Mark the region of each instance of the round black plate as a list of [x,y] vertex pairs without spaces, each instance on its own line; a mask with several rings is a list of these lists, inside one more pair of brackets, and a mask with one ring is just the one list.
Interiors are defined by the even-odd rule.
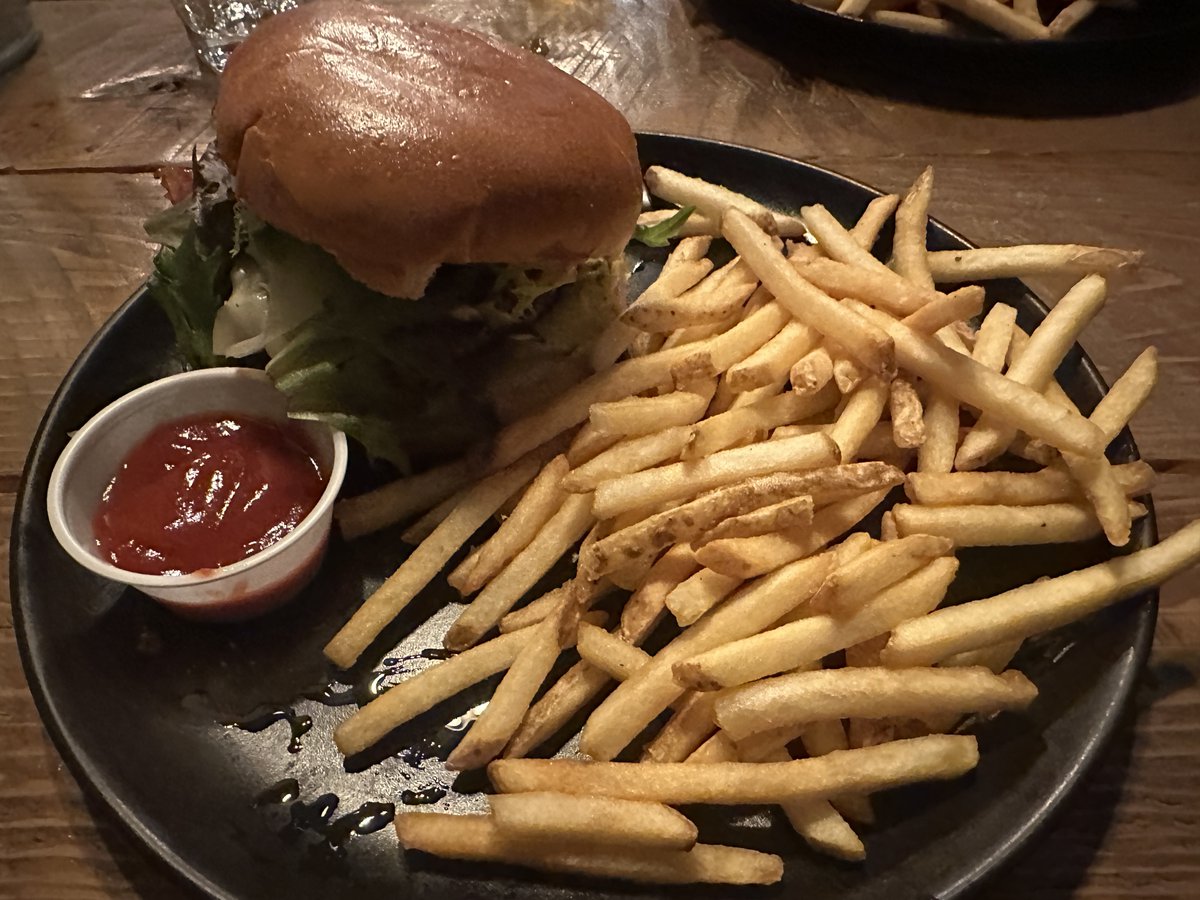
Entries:
[[[319,649],[369,590],[394,568],[405,553],[394,530],[347,546],[336,542],[317,582],[291,608],[238,628],[203,626],[180,622],[137,593],[99,580],[69,561],[51,535],[43,504],[49,473],[70,432],[112,399],[175,368],[170,331],[149,297],[140,291],[112,317],[76,362],[51,404],[31,451],[14,520],[11,577],[15,625],[27,674],[46,726],[72,771],[148,848],[191,884],[221,898],[367,896],[422,898],[609,898],[681,894],[605,882],[545,877],[506,868],[403,857],[390,830],[354,838],[336,852],[318,835],[320,819],[304,808],[254,799],[282,779],[294,778],[308,808],[339,800],[335,817],[371,801],[429,800],[451,783],[439,760],[460,731],[444,727],[488,695],[488,685],[448,702],[398,732],[381,761],[358,760],[349,772],[331,742],[330,729],[350,712],[319,698],[329,679]],[[786,857],[786,881],[777,888],[689,890],[689,895],[833,898],[957,897],[1011,857],[1043,823],[1096,757],[1126,703],[1152,637],[1156,606],[1151,595],[1030,645],[1017,661],[1043,691],[1027,715],[1002,717],[978,728],[984,755],[977,773],[954,783],[901,790],[879,797],[880,824],[868,833],[869,862],[854,868],[814,855],[777,820],[753,811],[695,810],[705,840],[772,849]],[[854,217],[876,192],[825,170],[757,151],[688,138],[644,134],[638,141],[643,162],[670,165],[788,208],[820,200],[841,218]],[[1109,554],[1101,543],[966,554],[955,592],[962,597],[987,595],[1023,579],[1075,569]],[[454,610],[436,611],[447,595],[432,589],[397,625],[414,633],[397,644],[395,635],[369,662],[384,660],[397,678],[432,662],[419,651],[438,646]],[[1058,372],[1065,388],[1087,411],[1105,389],[1091,362],[1076,348]],[[278,706],[314,720],[298,752],[288,752],[291,734],[286,720],[254,732],[221,724]],[[996,285],[991,296],[1016,303],[1027,329],[1046,311],[1015,282]],[[434,808],[466,809],[482,805],[479,777],[461,779]],[[965,241],[934,223],[929,238],[933,248],[961,248]],[[1127,433],[1116,443],[1115,458],[1131,458],[1136,450]],[[662,253],[646,252],[638,277],[649,278]],[[1138,545],[1154,540],[1148,522],[1135,535]]]
[[878,93],[984,111],[1011,112],[1032,116],[1099,113],[1158,105],[1197,89],[1200,72],[1196,51],[1200,37],[1200,4],[1163,0],[1142,0],[1138,10],[1101,9],[1061,41],[1019,41],[992,34],[973,24],[960,35],[932,35],[840,15],[792,0],[704,0],[719,25],[776,55],[799,75],[831,79]]

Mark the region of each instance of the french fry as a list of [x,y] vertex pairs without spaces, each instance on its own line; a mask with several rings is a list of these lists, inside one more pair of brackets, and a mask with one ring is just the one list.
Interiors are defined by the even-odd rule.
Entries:
[[[1062,458],[1071,475],[1080,486],[1094,510],[1110,543],[1116,546],[1125,546],[1130,537],[1132,511],[1126,501],[1126,487],[1104,455],[1090,457],[1064,452]],[[1110,444],[1145,400],[1157,379],[1157,354],[1154,348],[1147,348],[1096,407],[1089,420],[1102,429],[1105,438]]]
[[926,334],[933,334],[945,327],[981,314],[985,298],[985,291],[981,286],[970,285],[959,289],[948,295],[940,295],[915,312],[902,319],[905,324],[916,331]]
[[838,446],[842,463],[851,463],[857,459],[862,442],[879,421],[888,402],[890,392],[888,384],[878,377],[870,377],[861,383],[848,398],[844,408],[828,434]]
[[[648,301],[655,296],[675,296],[689,288],[711,271],[711,262],[704,259],[711,243],[711,236],[688,236],[681,239],[669,255],[654,284],[648,290]],[[601,372],[610,368],[632,345],[640,332],[617,317],[610,323],[594,342],[590,361],[593,372]]]
[[629,306],[620,317],[610,323],[596,340],[592,350],[591,363],[594,373],[609,369],[627,350],[632,350],[641,333],[629,320],[631,314],[636,317],[636,310],[671,304],[674,300],[706,278],[713,270],[713,261],[704,258],[710,238],[690,237],[681,241],[671,253],[658,276]]
[[953,542],[946,538],[928,535],[914,535],[902,539],[880,541],[837,567],[829,576],[809,603],[813,610],[841,617],[852,615],[866,603],[886,588],[907,577],[933,560],[951,554],[954,548]]
[[674,501],[761,475],[820,468],[838,462],[838,450],[832,439],[822,433],[807,436],[722,450],[704,459],[671,464],[626,475],[602,483],[596,488],[594,511],[598,518],[607,519],[633,509]]
[[[823,799],[786,800],[779,805],[793,828],[813,850],[847,861],[858,862],[866,858],[865,846],[842,816],[835,808],[830,800]],[[791,757],[785,749],[780,748],[753,759],[742,758],[750,762],[778,763],[791,761]]]
[[848,717],[876,718],[906,716],[920,718],[972,712],[989,713],[1026,708],[1037,697],[1037,689],[1023,674],[1011,670],[998,676],[983,667],[946,669],[926,668],[893,669],[879,668],[849,668],[813,671],[784,675],[731,691],[721,696],[714,707],[717,723],[735,742],[759,731],[827,720],[838,720]]
[[713,272],[688,290],[676,296],[657,295],[641,298],[627,309],[621,319],[644,332],[666,333],[687,327],[719,324],[739,313],[759,285],[748,266],[736,258],[721,269]]
[[697,843],[698,831],[695,825],[680,813],[662,804],[592,797],[582,797],[561,793],[524,793],[520,794],[496,794],[489,798],[496,830],[502,835],[534,841],[624,847],[634,849],[689,850]]
[[713,414],[692,428],[690,440],[683,452],[684,459],[700,459],[746,441],[756,441],[779,425],[808,418],[833,407],[837,399],[837,392],[832,387],[804,396],[799,396],[791,392],[777,395],[718,414]]
[[[1103,442],[1110,443],[1146,400],[1157,382],[1157,351],[1153,346],[1145,349],[1115,383],[1093,411],[1094,424],[1100,429]],[[1044,458],[1045,447],[1034,441],[1026,448],[1030,455],[1039,459]],[[1056,384],[1052,382],[1048,390],[1048,395],[1055,390]],[[1060,402],[1070,402],[1063,394]]]
[[753,311],[730,329],[703,342],[698,342],[677,348],[688,354],[670,370],[676,383],[720,375],[734,365],[748,357],[775,336],[790,320],[786,310],[774,302],[768,302]]
[[1012,4],[1014,11],[1028,18],[1041,24],[1042,20],[1039,8],[1039,0],[1013,0]]
[[1139,252],[1079,245],[1027,245],[1021,246],[931,252],[927,257],[935,281],[956,283],[1008,278],[1025,278],[1033,276],[1064,276],[1080,278],[1090,274],[1109,275],[1140,264],[1143,254]]
[[559,608],[564,597],[566,597],[571,586],[570,580],[566,584],[547,592],[540,597],[504,616],[499,623],[499,629],[502,634],[521,630],[541,622],[555,609]]
[[710,763],[737,762],[739,759],[737,747],[723,732],[718,731],[688,757],[685,763]]
[[880,539],[885,542],[899,539],[894,517],[890,510],[884,512],[881,517],[880,534]]
[[[1087,276],[1073,287],[1050,312],[1030,337],[1028,344],[1008,370],[1005,377],[1013,382],[1042,392],[1053,377],[1053,373],[1082,330],[1103,306],[1107,291],[1105,280],[1099,276]],[[998,421],[985,410],[979,420],[963,441],[954,462],[961,471],[978,468],[1002,453],[1016,435],[1017,428],[1007,421]]]
[[866,10],[873,0],[842,0],[837,7],[837,12],[842,15],[853,16],[861,16]]
[[910,449],[919,448],[925,439],[924,412],[915,387],[909,378],[898,377],[890,384],[889,407],[892,423],[893,440],[897,447]]
[[1100,4],[1097,0],[1073,0],[1056,16],[1050,22],[1047,27],[1051,38],[1062,38],[1073,30],[1099,8]]
[[696,844],[691,850],[639,850],[566,845],[548,846],[546,841],[535,841],[506,837],[491,816],[435,813],[407,813],[396,817],[395,826],[400,843],[407,850],[416,850],[447,858],[508,863],[544,871],[663,884],[705,883],[740,884],[772,884],[782,878],[782,861],[776,856],[751,850],[715,845]]
[[335,507],[335,515],[341,534],[348,540],[379,530],[429,509],[453,494],[468,483],[474,473],[474,466],[466,459],[429,469],[424,472],[389,483],[366,493],[338,501]]
[[891,270],[860,244],[823,205],[814,205],[802,208],[802,213],[811,234],[816,238],[818,247],[833,260],[861,269],[876,272],[899,284],[905,284],[905,280]]
[[511,559],[526,546],[549,519],[565,496],[561,483],[570,468],[565,455],[559,455],[544,466],[525,491],[517,505],[492,537],[474,554],[447,577],[448,582],[464,596],[474,593],[488,581]]
[[[1101,535],[1102,529],[1092,507],[1076,503],[1060,503],[1035,506],[952,506],[932,507],[898,504],[891,509],[901,537],[920,534],[944,536],[960,547],[981,546],[1011,546],[1062,543],[1084,540]],[[1146,508],[1133,502],[1130,506],[1130,516],[1135,518],[1146,515]]]
[[894,339],[898,361],[909,373],[920,377],[937,389],[950,395],[1057,447],[1088,455],[1101,452],[1099,429],[1079,415],[1048,400],[1035,390],[1014,382],[934,340],[924,337],[896,320],[859,304],[856,308],[887,332]]
[[524,757],[560,731],[568,721],[611,683],[609,674],[585,661],[580,661],[569,669],[532,705],[504,753],[506,757],[515,758]]
[[916,312],[924,305],[942,296],[935,291],[922,289],[899,278],[893,273],[886,273],[874,268],[866,268],[822,257],[809,260],[789,259],[801,276],[829,295],[839,299],[850,297],[897,315],[908,315]]
[[740,537],[751,537],[805,526],[811,523],[813,516],[813,506],[811,497],[801,496],[782,501],[727,518],[703,533],[699,539],[693,541],[693,545],[699,546],[716,539]]
[[[555,734],[576,714],[611,683],[609,674],[583,660],[571,668],[533,705],[505,753],[512,758],[525,756]],[[699,566],[687,546],[677,546],[665,553],[652,567],[644,583],[628,600],[622,613],[617,635],[630,645],[640,644],[650,633],[662,617],[666,596],[680,583],[696,571]]]
[[539,459],[527,458],[481,481],[467,493],[456,507],[425,541],[421,543],[405,561],[363,604],[325,646],[324,653],[328,659],[341,668],[349,668],[392,620],[431,582],[451,558],[505,501],[533,477],[539,465]]
[[747,216],[760,227],[784,237],[801,237],[807,232],[801,218],[772,210],[752,199],[725,188],[692,178],[662,167],[652,166],[645,172],[645,182],[651,194],[679,206],[694,206],[701,214],[715,222],[721,222],[725,213],[734,208]]
[[573,469],[564,479],[562,484],[565,489],[574,493],[584,493],[592,491],[603,481],[649,468],[678,456],[691,437],[693,429],[686,426],[676,426],[653,433],[621,441]]
[[827,349],[823,346],[816,348],[797,361],[789,373],[793,393],[800,396],[811,396],[825,389],[833,380],[833,361]]
[[592,404],[636,395],[670,382],[673,368],[695,354],[704,352],[715,339],[661,351],[623,361],[595,374],[567,390],[539,411],[505,426],[494,439],[490,463],[494,469],[507,464],[586,420]]
[[579,628],[576,646],[581,658],[616,680],[623,681],[650,661],[651,657],[639,648],[624,641],[618,636],[601,628],[585,625]]
[[[1060,468],[1047,468],[1037,472],[1021,473],[1013,472],[909,473],[904,490],[912,502],[924,506],[959,506],[974,505],[1029,506],[1076,502],[1082,498],[1080,490],[1070,474]],[[1139,496],[1148,492],[1154,483],[1154,470],[1142,460],[1111,467],[1125,498]]]
[[570,494],[565,497],[559,508],[539,531],[534,539],[504,567],[460,614],[447,633],[444,643],[448,650],[462,650],[473,645],[501,620],[567,550],[583,537],[594,521],[591,510],[592,494]]
[[895,220],[895,233],[893,244],[894,267],[896,272],[908,281],[931,290],[934,284],[926,258],[926,234],[928,218],[928,209],[933,186],[934,175],[932,167],[927,167],[914,183],[897,208]]
[[1007,37],[1025,40],[1047,39],[1051,35],[1046,27],[1016,12],[996,0],[936,0],[941,4]]
[[835,384],[840,392],[844,395],[852,393],[867,377],[867,373],[859,364],[835,347],[831,347],[830,352],[833,365],[833,376]]
[[981,666],[988,669],[997,674],[1003,671],[1017,654],[1024,642],[1020,639],[1016,639],[956,654],[941,661],[938,666],[968,667]]
[[[792,827],[813,849],[845,860],[856,861],[865,858],[865,848],[852,830],[826,799],[787,800],[780,804]],[[788,740],[759,747],[740,747],[719,731],[687,758],[686,763],[761,762],[779,762],[791,760],[784,747]],[[846,749],[844,735],[840,749]],[[809,753],[813,756],[822,754]]]
[[715,381],[710,380],[706,385],[702,380],[691,390],[679,390],[653,397],[633,397],[594,404],[589,411],[589,420],[600,431],[626,438],[658,433],[669,427],[691,425],[704,415],[715,389]]
[[619,436],[604,432],[592,425],[590,421],[586,421],[575,434],[566,452],[568,463],[573,467],[578,467],[585,464],[620,441]]
[[960,412],[958,400],[950,394],[936,388],[931,388],[924,410],[923,423],[924,439],[918,450],[917,470],[923,472],[948,472],[952,471],[959,438]]
[[891,218],[897,207],[900,199],[898,195],[884,195],[872,199],[856,223],[851,230],[851,234],[856,243],[860,246],[869,251],[877,241],[879,235],[887,221]]
[[923,14],[892,10],[868,11],[865,17],[868,21],[900,28],[910,31],[943,36],[955,35],[959,30],[955,23],[947,19],[931,17]]
[[[728,331],[741,320],[743,310],[738,310],[728,318],[720,322],[685,327],[677,329],[666,336],[662,349],[668,349],[705,340]],[[744,309],[760,306],[756,298],[766,295],[761,286],[745,305]]]
[[972,354],[973,359],[988,368],[998,372],[1002,369],[1006,358],[1016,320],[1016,309],[1006,304],[995,303],[981,322]]
[[[795,560],[801,559],[820,549],[853,527],[883,501],[887,490],[869,489],[865,493],[836,502],[816,511],[811,527],[755,537],[720,539],[706,544],[697,551],[697,558],[702,565],[732,577],[749,578],[769,572]],[[877,484],[897,484],[904,476],[896,468],[880,463],[867,465],[879,465]]]
[[693,693],[685,695],[674,703],[675,712],[654,738],[646,745],[641,758],[642,762],[663,763],[683,762],[715,732],[714,713],[715,693]]
[[673,674],[679,687],[708,691],[736,686],[794,669],[893,629],[899,624],[937,608],[958,568],[957,559],[940,558],[881,592],[851,616],[839,619],[826,615],[811,616],[765,632],[729,642],[673,663]]
[[504,793],[550,790],[563,790],[576,794],[653,801],[671,804],[735,804],[776,803],[782,800],[826,798],[846,793],[877,791],[920,781],[950,779],[969,772],[979,761],[975,737],[962,735],[937,735],[865,749],[841,751],[817,758],[776,763],[676,763],[650,764],[554,760],[499,760],[488,766],[492,783]]
[[930,665],[958,653],[1031,636],[1069,623],[1166,580],[1200,561],[1200,521],[1191,523],[1157,545],[1068,574],[1027,584],[990,598],[963,603],[895,627],[881,658],[885,666],[896,667]]
[[669,550],[654,563],[644,581],[627,602],[622,612],[618,634],[626,641],[637,644],[646,638],[663,615],[666,599],[677,586],[697,572],[700,567],[689,545],[677,545]]
[[671,666],[677,661],[731,641],[750,636],[769,626],[805,600],[818,588],[830,570],[833,554],[822,555],[797,562],[744,587],[661,650],[650,663],[623,683],[593,711],[584,728],[580,743],[581,750],[594,759],[613,759],[660,713],[677,700],[685,689],[675,681]]
[[[840,721],[829,720],[810,723],[797,730],[808,757],[819,757],[835,752],[850,749],[845,729]],[[871,825],[876,820],[869,796],[864,794],[847,794],[832,797],[829,802],[841,815],[852,821]],[[739,747],[751,744],[758,738],[770,737],[768,732],[761,732],[740,743]],[[785,729],[788,737],[794,733],[793,729]]]
[[400,539],[403,543],[415,546],[426,540],[447,517],[462,500],[470,488],[466,487],[459,490],[440,502],[409,525],[401,532]]
[[772,244],[770,238],[748,218],[732,209],[723,220],[723,234],[751,267],[776,300],[798,319],[835,341],[873,373],[889,376],[894,372],[894,354],[886,335],[804,280]]
[[[756,477],[720,488],[681,505],[650,516],[596,541],[580,557],[580,569],[593,579],[605,575],[634,560],[653,554],[673,544],[689,543],[723,520],[741,515],[753,509],[802,496],[799,492],[812,483],[811,479],[796,473],[782,473],[774,475]],[[807,504],[810,522],[812,502],[810,497]]]
[[536,638],[536,627],[498,637],[436,664],[392,688],[357,711],[335,729],[334,736],[338,748],[345,757],[367,749],[392,730],[465,689],[509,667],[526,646]]
[[789,322],[773,337],[752,354],[729,369],[727,376],[731,390],[740,393],[785,381],[793,365],[820,342],[820,336],[815,330],[800,322],[794,320]]
[[480,768],[498,756],[513,736],[560,652],[559,636],[561,612],[569,598],[564,597],[559,609],[550,613],[535,629],[535,634],[520,651],[492,696],[486,708],[447,759],[446,768],[452,771],[464,771]]
[[665,603],[682,628],[694,623],[702,616],[729,596],[743,583],[742,579],[729,577],[708,569],[702,569],[675,587],[666,598]]

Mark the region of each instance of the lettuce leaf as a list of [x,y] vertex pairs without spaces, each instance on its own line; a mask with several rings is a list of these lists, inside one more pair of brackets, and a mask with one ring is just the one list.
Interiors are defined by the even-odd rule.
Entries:
[[[193,366],[225,364],[227,357],[255,362],[266,355],[266,371],[288,399],[291,416],[327,422],[361,443],[371,457],[387,461],[403,472],[469,449],[495,432],[496,405],[488,390],[501,363],[512,357],[513,341],[536,343],[543,359],[583,358],[587,345],[618,314],[616,269],[604,260],[554,271],[491,266],[444,266],[419,302],[378,294],[350,277],[331,255],[263,222],[234,200],[230,179],[219,160],[206,155],[196,162],[196,196],[147,222],[147,231],[162,243],[152,290],[173,323],[180,348]],[[560,389],[567,384],[547,376]]]
[[194,193],[190,199],[175,205],[147,221],[145,229],[149,237],[162,245],[154,260],[154,272],[148,284],[149,293],[162,308],[172,325],[180,351],[189,365],[202,367],[223,365],[224,359],[213,351],[211,338],[214,319],[221,304],[230,291],[230,273],[234,251],[234,200],[231,177],[212,150],[198,158],[193,154]]
[[667,246],[670,240],[674,238],[696,208],[692,206],[685,206],[668,218],[656,224],[647,226],[637,225],[634,230],[633,239],[647,246],[658,248]]

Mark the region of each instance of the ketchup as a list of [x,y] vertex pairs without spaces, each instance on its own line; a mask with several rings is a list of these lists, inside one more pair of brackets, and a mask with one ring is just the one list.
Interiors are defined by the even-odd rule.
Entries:
[[315,506],[324,490],[325,478],[309,451],[288,428],[239,414],[210,412],[160,425],[131,450],[104,492],[92,526],[101,556],[119,568],[136,573],[177,575],[230,565],[270,546],[293,530]]

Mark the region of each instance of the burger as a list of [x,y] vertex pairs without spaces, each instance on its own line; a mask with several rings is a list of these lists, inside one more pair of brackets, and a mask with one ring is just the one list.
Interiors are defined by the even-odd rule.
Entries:
[[624,248],[635,228],[643,194],[634,138],[626,120],[600,96],[538,56],[436,21],[348,0],[319,0],[264,21],[232,55],[221,80],[214,112],[216,144],[165,182],[180,202],[146,224],[149,235],[161,244],[149,289],[172,321],[180,349],[193,366],[261,361],[297,417],[324,420],[403,470],[482,444],[497,425],[585,374],[588,344],[622,310]]

